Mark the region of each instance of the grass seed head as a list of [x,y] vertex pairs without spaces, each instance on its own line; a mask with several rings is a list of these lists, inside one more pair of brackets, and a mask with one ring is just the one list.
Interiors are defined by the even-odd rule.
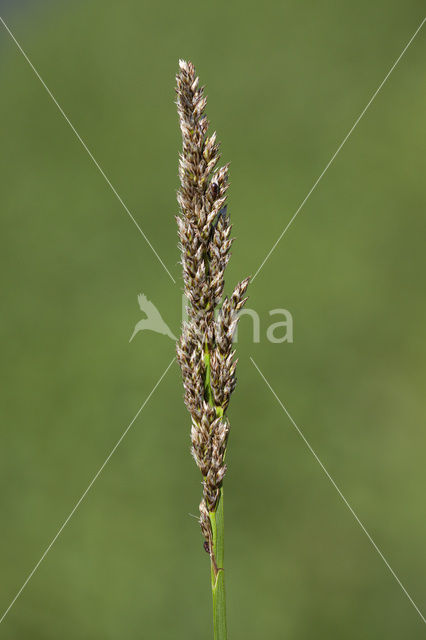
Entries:
[[177,220],[185,296],[188,301],[188,321],[183,324],[181,337],[177,345],[177,357],[182,371],[185,404],[192,418],[191,434],[192,454],[203,478],[203,498],[200,505],[200,524],[207,550],[212,556],[212,535],[209,513],[215,511],[226,470],[224,460],[230,425],[225,413],[236,383],[235,373],[236,365],[232,343],[238,320],[238,314],[247,300],[244,296],[249,283],[248,277],[236,286],[230,298],[222,299],[225,282],[224,277],[232,244],[230,219],[226,203],[228,184],[229,165],[217,167],[220,157],[216,133],[208,134],[209,123],[205,111],[207,101],[192,63],[180,60],[176,79],[177,107],[182,138],[182,151],[179,157],[179,170],[180,188],[177,195],[180,212]]

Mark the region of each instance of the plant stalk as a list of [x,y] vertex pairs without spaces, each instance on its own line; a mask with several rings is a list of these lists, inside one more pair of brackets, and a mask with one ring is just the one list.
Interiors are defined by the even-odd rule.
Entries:
[[[223,485],[220,489],[219,499],[215,511],[210,511],[209,514],[211,524],[213,552],[211,558],[211,581],[213,604],[213,612],[214,640],[227,640],[226,609],[225,587],[224,564],[224,518],[223,495]],[[223,416],[223,408],[215,405],[210,383],[210,355],[206,344],[204,361],[206,367],[205,388],[208,402],[215,408],[217,416]]]
[[227,640],[226,610],[225,587],[224,564],[224,524],[223,501],[223,486],[220,490],[220,495],[217,507],[215,511],[209,513],[212,528],[213,538],[213,556],[211,564],[211,576],[213,603],[214,640]]
[[191,451],[203,478],[203,495],[199,507],[200,514],[199,523],[204,539],[204,547],[211,558],[211,579],[213,602],[214,640],[227,640],[225,605],[223,493],[222,483],[226,472],[225,456],[230,426],[226,413],[236,382],[233,338],[239,314],[247,299],[245,295],[249,282],[249,277],[238,283],[230,296],[223,297],[225,269],[229,259],[232,242],[230,217],[227,211],[226,194],[228,187],[228,165],[216,168],[220,157],[216,133],[208,135],[209,122],[205,114],[206,99],[192,63],[180,59],[176,86],[179,121],[182,137],[182,152],[179,159],[180,188],[177,195],[180,213],[177,219],[185,294],[188,300],[188,322],[183,323],[182,335],[177,345],[177,357],[182,370],[185,393],[184,400],[192,419],[191,432]]

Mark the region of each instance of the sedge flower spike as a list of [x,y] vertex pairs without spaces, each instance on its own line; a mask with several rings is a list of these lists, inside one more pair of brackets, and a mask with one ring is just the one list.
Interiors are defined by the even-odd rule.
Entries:
[[205,540],[204,545],[211,558],[213,583],[221,571],[223,559],[218,558],[222,551],[216,551],[218,530],[215,516],[222,498],[222,483],[226,472],[225,455],[230,426],[226,411],[236,383],[235,373],[236,365],[233,337],[238,321],[238,313],[246,302],[245,294],[249,281],[249,277],[238,284],[230,297],[223,298],[225,269],[229,259],[232,242],[230,218],[226,204],[226,194],[228,187],[228,165],[216,168],[220,157],[216,133],[208,135],[209,122],[205,114],[206,99],[192,63],[180,60],[177,78],[177,104],[182,140],[182,150],[179,160],[180,188],[177,195],[180,211],[177,221],[183,272],[184,292],[188,301],[188,319],[183,324],[181,337],[177,345],[177,356],[182,371],[185,404],[192,418],[191,436],[192,454],[202,474],[203,495],[200,507],[200,525]]

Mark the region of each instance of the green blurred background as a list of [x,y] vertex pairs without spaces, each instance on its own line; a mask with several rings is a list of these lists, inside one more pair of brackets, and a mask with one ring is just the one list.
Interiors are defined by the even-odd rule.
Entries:
[[[228,285],[256,270],[424,16],[423,1],[193,3],[81,0],[72,2],[1,3],[3,17],[178,282],[175,287],[75,137],[5,29],[0,24],[1,218],[0,254],[2,279],[1,369],[1,610],[6,608],[172,358],[175,346],[168,337],[146,332],[127,342],[140,316],[136,295],[142,291],[152,300],[177,334],[181,315],[181,287],[175,224],[178,152],[180,144],[173,90],[178,57],[192,58],[208,91],[208,114],[223,143],[223,160],[231,160],[230,210],[237,238],[227,279]],[[253,345],[249,318],[242,319],[239,338],[239,384],[229,411],[232,423],[226,491],[226,564],[230,638],[313,639],[424,638],[424,624],[250,362],[254,358],[424,614],[426,609],[425,424],[426,349],[425,344],[425,75],[426,33],[422,30],[252,286],[249,305],[261,315],[261,342]],[[182,400],[180,373],[174,364],[0,627],[0,637],[17,640],[174,638],[187,640],[212,637],[208,560],[195,519],[201,480],[189,454],[189,421]],[[266,339],[270,308],[290,309],[294,319],[294,344],[270,344]]]

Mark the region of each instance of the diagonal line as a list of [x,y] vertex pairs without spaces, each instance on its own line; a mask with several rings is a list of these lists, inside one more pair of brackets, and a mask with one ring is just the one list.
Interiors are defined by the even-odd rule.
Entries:
[[176,358],[173,358],[141,406],[105,460],[92,479],[88,486],[79,499],[65,520],[56,534],[47,547],[39,560],[27,577],[23,584],[3,614],[0,619],[1,624],[31,579],[70,520],[79,507],[94,484],[132,426],[160,384],[174,362]]
[[360,114],[327,164],[294,214],[258,268],[251,281],[253,282],[278,245],[313,192],[351,135],[370,106],[373,102],[384,85],[421,29],[426,19],[424,18],[390,69]]
[[58,102],[53,94],[46,84],[38,71],[35,67],[14,35],[2,17],[0,15],[0,21],[35,74],[52,100],[71,129],[108,185],[117,199],[139,231],[150,248],[175,285],[176,281],[142,229],[115,188],[78,132],[61,106]]
[[379,555],[406,596],[425,624],[426,620],[424,616],[383,554],[358,516],[345,497],[342,492],[321,461],[317,454],[308,441],[270,384],[252,357],[250,355],[250,360],[283,410],[298,433],[312,454],[339,495],[365,534],[376,551]]

